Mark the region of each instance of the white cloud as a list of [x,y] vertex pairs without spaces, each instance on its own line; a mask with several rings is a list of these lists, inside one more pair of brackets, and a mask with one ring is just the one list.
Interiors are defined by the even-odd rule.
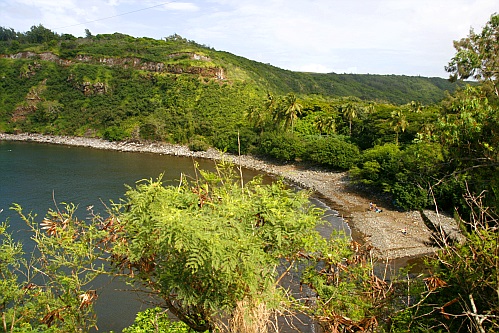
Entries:
[[319,0],[203,0],[170,1],[160,0],[87,0],[83,2],[74,0],[1,0],[0,5],[0,20],[2,26],[11,27],[18,31],[27,31],[30,26],[40,23],[51,29],[62,28],[56,31],[81,36],[86,27],[94,34],[120,32],[131,35],[159,38],[176,33],[200,43],[252,59],[288,69],[343,72],[350,72],[436,76],[447,76],[443,69],[454,53],[452,42],[467,35],[471,26],[479,30],[494,12],[498,12],[497,0]]
[[324,73],[329,73],[334,71],[330,68],[322,64],[313,63],[309,63],[309,64],[300,65],[295,69],[293,70],[304,72]]
[[195,11],[199,10],[199,8],[196,4],[187,2],[171,2],[164,5],[163,8],[167,10],[187,11]]

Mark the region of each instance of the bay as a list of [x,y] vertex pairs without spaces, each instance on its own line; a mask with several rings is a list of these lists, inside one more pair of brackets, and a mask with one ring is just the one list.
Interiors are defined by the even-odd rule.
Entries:
[[[208,160],[148,153],[124,152],[94,149],[90,148],[29,142],[0,141],[0,221],[9,220],[15,238],[29,243],[29,235],[24,224],[9,208],[14,203],[21,205],[26,213],[32,211],[41,220],[49,208],[55,209],[58,204],[64,202],[77,204],[79,217],[84,219],[87,206],[95,206],[94,210],[103,212],[111,200],[118,201],[126,192],[126,185],[134,186],[136,182],[145,179],[156,179],[161,173],[165,184],[176,184],[182,173],[194,176],[194,166],[197,162],[201,169],[214,170],[215,162]],[[146,307],[135,294],[117,290],[130,288],[118,282],[101,279],[98,283],[101,291],[96,306],[99,330],[104,332],[112,330],[118,332],[133,323],[136,313]],[[321,233],[327,237],[333,228],[346,230],[348,228],[336,214],[318,201],[314,199],[314,203],[326,209],[327,220],[331,223],[321,228]],[[262,173],[253,170],[245,169],[242,175],[247,180]],[[272,182],[272,177],[263,175],[265,182]]]

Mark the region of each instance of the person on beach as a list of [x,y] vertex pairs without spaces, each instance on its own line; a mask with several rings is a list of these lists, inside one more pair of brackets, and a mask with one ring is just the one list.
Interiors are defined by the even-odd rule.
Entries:
[[369,210],[378,213],[382,212],[383,211],[379,208],[378,208],[376,204],[372,202],[370,202],[369,205]]

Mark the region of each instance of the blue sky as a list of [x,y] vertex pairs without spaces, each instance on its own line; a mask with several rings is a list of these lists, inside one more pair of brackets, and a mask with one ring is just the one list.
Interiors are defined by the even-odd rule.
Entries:
[[494,13],[499,13],[499,4],[497,0],[207,0],[180,1],[142,0],[0,0],[0,26],[23,32],[28,31],[31,26],[40,24],[58,33],[68,33],[82,37],[88,28],[93,35],[118,32],[138,37],[150,37],[158,39],[177,33],[183,37],[211,47],[282,68],[297,71],[412,75],[448,77],[444,67],[454,54],[453,41],[467,36],[472,27],[478,32]]

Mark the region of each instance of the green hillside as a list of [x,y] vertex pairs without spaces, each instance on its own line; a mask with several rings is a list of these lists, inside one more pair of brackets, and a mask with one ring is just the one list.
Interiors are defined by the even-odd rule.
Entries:
[[249,130],[244,116],[250,111],[263,106],[268,93],[279,97],[292,93],[302,97],[306,109],[321,110],[330,107],[321,104],[342,104],[341,98],[354,98],[388,104],[401,105],[416,101],[423,106],[442,100],[447,90],[453,92],[458,85],[444,79],[385,75],[324,74],[293,72],[213,49],[175,35],[159,40],[148,38],[137,38],[118,33],[77,38],[71,35],[58,35],[40,25],[24,33],[0,27],[0,130],[13,132],[26,131],[70,135],[100,136],[110,139],[140,138],[184,143],[202,135],[212,145],[223,147],[228,145],[226,136]]
[[353,96],[364,100],[383,101],[398,104],[404,104],[413,101],[418,101],[424,104],[429,104],[443,100],[446,91],[453,92],[458,85],[442,78],[432,78],[395,75],[349,74],[341,74],[331,73],[325,74],[315,73],[295,72],[278,68],[274,66],[253,61],[227,53],[215,51],[214,57],[224,61],[220,65],[228,69],[229,78],[249,80],[259,86],[280,94],[285,94],[292,92],[299,94],[318,94],[335,97]]
[[[70,35],[57,35],[39,25],[24,34],[0,27],[0,54],[9,57],[20,57],[19,52],[28,51],[38,54],[49,52],[65,60],[87,63],[90,56],[94,63],[106,65],[124,63],[118,60],[139,61],[153,66],[157,63],[175,70],[191,68],[202,69],[224,69],[224,81],[233,82],[241,81],[253,84],[260,89],[269,90],[279,94],[293,92],[299,94],[322,94],[335,97],[354,96],[362,99],[387,101],[392,103],[403,104],[415,100],[427,104],[441,100],[445,91],[454,91],[456,84],[450,83],[447,79],[388,75],[338,74],[332,73],[326,74],[295,72],[281,69],[274,66],[253,61],[226,52],[218,51],[174,35],[161,40],[146,38],[136,38],[118,33],[77,38]],[[113,58],[103,63],[103,58]],[[196,73],[208,74],[201,71]]]

